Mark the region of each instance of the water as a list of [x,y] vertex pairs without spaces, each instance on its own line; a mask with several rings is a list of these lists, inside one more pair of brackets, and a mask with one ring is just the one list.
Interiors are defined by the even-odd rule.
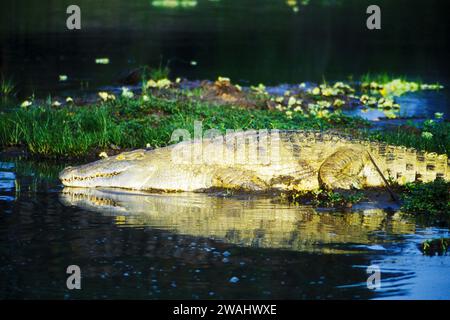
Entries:
[[[82,15],[82,30],[70,32],[66,27],[66,3],[50,1],[10,0],[2,2],[0,14],[0,74],[14,82],[18,101],[0,101],[2,108],[18,104],[32,95],[43,99],[50,95],[62,98],[94,94],[100,89],[113,90],[122,87],[120,80],[132,70],[144,65],[153,67],[169,65],[172,77],[186,77],[190,79],[214,79],[218,76],[226,76],[244,86],[262,83],[273,86],[288,83],[357,80],[366,73],[395,75],[431,83],[440,82],[446,89],[438,93],[413,93],[397,99],[403,108],[399,116],[424,119],[432,117],[436,111],[448,114],[450,110],[449,99],[448,31],[446,2],[437,0],[429,1],[424,5],[423,1],[378,1],[382,11],[382,30],[367,31],[365,10],[371,2],[358,0],[312,0],[308,6],[300,6],[297,14],[284,0],[197,0],[193,5],[175,8],[154,6],[151,0],[122,1],[112,0],[107,4],[85,0],[78,1]],[[356,109],[347,113],[377,121],[386,116],[381,110],[371,110],[366,112]],[[108,58],[109,64],[96,64],[97,58]],[[60,81],[60,75],[67,76],[67,81]]]
[[[310,207],[289,206],[271,198],[243,195],[231,197],[190,193],[170,194],[150,194],[115,190],[63,189],[57,179],[57,173],[65,164],[35,164],[20,160],[5,159],[0,166],[0,298],[54,298],[58,299],[105,298],[168,299],[174,298],[201,299],[217,298],[358,299],[408,298],[449,299],[450,278],[446,276],[450,263],[450,256],[428,257],[422,255],[417,246],[425,239],[449,236],[449,230],[419,227],[412,217],[405,216],[394,210],[368,209],[365,205],[351,212],[329,211],[318,211]],[[82,291],[69,291],[66,287],[66,267],[74,264],[80,266],[82,273]],[[366,268],[373,263],[381,267],[381,289],[374,291],[366,287]],[[235,276],[238,282],[230,281]]]
[[[3,2],[0,14],[0,72],[17,81],[23,97],[38,92],[45,96],[50,93],[109,85],[134,68],[143,65],[157,66],[168,63],[174,77],[183,76],[193,79],[215,79],[218,75],[227,76],[243,85],[263,83],[273,85],[284,83],[299,83],[303,81],[345,80],[352,75],[355,79],[366,72],[395,74],[425,81],[447,84],[450,77],[448,63],[448,31],[446,3],[442,1],[377,1],[382,9],[382,31],[369,31],[366,27],[366,8],[372,2],[357,0],[312,0],[309,6],[300,6],[299,12],[294,13],[284,0],[198,0],[196,6],[188,8],[163,8],[152,6],[152,0],[121,1],[112,0],[107,3],[84,0],[77,1],[82,13],[82,30],[70,32],[66,27],[66,3],[53,1],[9,0]],[[103,65],[94,63],[96,58],[109,58],[109,64]],[[59,75],[67,75],[67,81],[59,82]]]

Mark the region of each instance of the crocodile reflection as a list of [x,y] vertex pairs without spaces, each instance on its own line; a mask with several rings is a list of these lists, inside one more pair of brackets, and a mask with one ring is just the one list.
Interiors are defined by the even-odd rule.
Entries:
[[114,217],[115,223],[120,226],[142,227],[147,226],[154,228],[168,230],[177,234],[208,238],[238,245],[265,248],[275,248],[302,251],[331,253],[344,252],[338,245],[382,243],[386,237],[376,237],[380,233],[384,235],[411,234],[415,232],[415,223],[402,217],[401,213],[388,213],[380,209],[373,209],[356,212],[319,212],[308,206],[291,206],[287,204],[277,203],[268,198],[242,199],[193,193],[153,194],[103,189],[81,188],[64,188],[60,198],[62,203],[67,206],[74,206]]

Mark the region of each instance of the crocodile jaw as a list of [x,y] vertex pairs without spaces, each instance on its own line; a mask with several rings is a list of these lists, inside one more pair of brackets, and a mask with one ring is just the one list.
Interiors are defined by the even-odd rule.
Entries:
[[118,177],[122,171],[114,171],[106,172],[96,171],[85,173],[80,174],[79,168],[68,167],[61,172],[59,177],[61,181],[64,186],[75,187],[93,187],[104,186],[108,185],[113,186],[115,180],[121,179]]
[[59,177],[63,185],[67,187],[86,187],[90,188],[97,187],[116,187],[132,189],[140,189],[142,182],[152,177],[153,170],[151,165],[144,165],[144,163],[137,163],[133,161],[113,161],[110,159],[104,159],[90,164],[73,167],[67,167],[60,173]]

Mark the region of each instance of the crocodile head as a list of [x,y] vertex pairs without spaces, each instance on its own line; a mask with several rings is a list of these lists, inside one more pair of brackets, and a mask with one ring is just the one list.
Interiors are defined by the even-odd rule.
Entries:
[[88,164],[75,167],[67,167],[60,173],[59,177],[64,186],[77,187],[118,187],[132,189],[138,189],[150,179],[156,170],[151,161],[145,161],[149,157],[148,153],[152,151],[137,150],[130,152],[124,153]]

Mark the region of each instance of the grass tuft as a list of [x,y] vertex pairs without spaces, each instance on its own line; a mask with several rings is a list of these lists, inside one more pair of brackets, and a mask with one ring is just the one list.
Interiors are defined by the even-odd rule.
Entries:
[[433,224],[437,223],[443,225],[450,225],[450,182],[447,182],[441,179],[436,180],[436,181],[428,183],[411,183],[406,185],[402,197],[403,204],[401,209],[405,212],[420,216],[425,224]]
[[0,85],[0,96],[6,97],[10,97],[14,95],[15,93],[15,86],[12,80],[11,79],[7,79],[3,76],[1,76]]
[[81,158],[99,149],[107,149],[112,145],[123,148],[141,148],[149,144],[153,147],[160,147],[169,144],[172,133],[175,129],[188,129],[192,136],[195,121],[202,121],[204,130],[214,128],[224,131],[228,129],[313,129],[322,130],[334,128],[352,128],[366,124],[362,119],[338,115],[327,118],[312,118],[299,114],[288,120],[283,113],[271,110],[251,109],[217,106],[192,101],[168,100],[151,97],[148,101],[121,98],[110,102],[91,106],[55,108],[48,106],[25,108],[2,114],[0,118],[0,147],[25,146],[31,154],[48,158],[65,158],[76,157]]

